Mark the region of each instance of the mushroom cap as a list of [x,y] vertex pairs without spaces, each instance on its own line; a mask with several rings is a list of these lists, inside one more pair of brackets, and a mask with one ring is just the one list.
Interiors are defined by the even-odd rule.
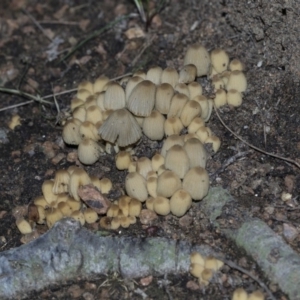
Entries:
[[116,143],[121,147],[125,147],[132,144],[136,143],[142,136],[142,132],[140,127],[135,119],[129,111],[125,109],[119,109],[112,112],[109,116],[103,123],[99,130],[99,133],[103,139],[111,143]]
[[95,141],[91,139],[87,138],[81,141],[78,147],[78,157],[81,163],[88,165],[94,164],[99,158],[102,151],[103,152],[104,151],[99,144]]
[[234,292],[232,298],[232,300],[246,300],[248,299],[248,295],[246,291],[242,288],[237,288]]
[[170,170],[174,172],[182,179],[185,175],[189,169],[189,158],[183,146],[179,145],[173,145],[167,152],[165,158],[165,167]]
[[203,89],[200,83],[199,83],[195,81],[192,82],[188,84],[188,88],[190,96],[190,98],[192,101],[194,97],[202,95]]
[[194,64],[196,66],[197,70],[197,76],[201,76],[206,75],[209,73],[211,61],[210,60],[210,56],[208,52],[202,45],[198,44],[194,44],[190,46],[189,46],[185,55],[184,60],[184,65],[190,64]]
[[138,116],[148,116],[150,115],[155,103],[156,85],[152,82],[149,80],[144,80],[137,84],[132,91],[128,99],[128,101],[127,106],[129,111]]
[[177,83],[178,83],[179,75],[176,69],[172,67],[167,67],[162,71],[161,78],[161,83],[167,83],[171,85],[174,88]]
[[211,53],[210,58],[211,56],[211,62],[214,69],[219,73],[221,73],[227,69],[229,62],[229,57],[227,53],[222,49],[217,48],[219,49],[214,49]]
[[144,118],[142,128],[144,133],[149,139],[154,140],[161,140],[164,136],[164,128],[165,118],[159,111],[153,110],[149,116]]
[[207,194],[209,189],[209,177],[207,172],[204,168],[200,167],[194,167],[189,170],[186,174],[183,180],[182,187],[191,195],[192,199],[197,200],[195,201],[200,200],[204,198]]
[[115,109],[120,109],[125,107],[125,92],[123,88],[116,82],[109,82],[107,85],[107,89],[104,96],[104,101],[103,105],[106,110],[110,109],[117,110]]
[[189,193],[183,189],[179,189],[174,193],[170,199],[170,207],[172,214],[177,215],[175,216],[180,217],[182,216],[188,211],[192,204],[192,199]]

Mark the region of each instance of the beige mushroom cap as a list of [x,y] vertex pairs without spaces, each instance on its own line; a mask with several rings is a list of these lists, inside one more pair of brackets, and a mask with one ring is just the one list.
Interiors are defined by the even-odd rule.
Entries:
[[118,109],[111,113],[107,119],[103,123],[99,130],[99,133],[103,139],[111,143],[117,143],[121,147],[125,147],[132,144],[136,143],[142,136],[142,132],[140,127],[137,122],[133,116],[128,110],[124,109]]

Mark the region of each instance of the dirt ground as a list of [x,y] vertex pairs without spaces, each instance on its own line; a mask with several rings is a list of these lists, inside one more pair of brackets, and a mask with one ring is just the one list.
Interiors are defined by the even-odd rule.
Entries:
[[[114,78],[136,70],[158,65],[163,68],[169,66],[181,68],[185,51],[190,44],[200,42],[209,50],[220,47],[227,51],[231,58],[240,58],[246,66],[246,75],[249,83],[242,106],[236,109],[222,108],[220,114],[227,125],[245,140],[265,151],[300,162],[300,90],[299,86],[300,66],[298,35],[300,6],[296,1],[262,1],[217,0],[187,1],[171,0],[161,13],[155,17],[147,31],[132,1],[111,1],[50,0],[41,2],[33,0],[3,0],[0,4],[0,86],[13,89],[19,89],[30,94],[44,96],[75,88],[83,80],[93,80],[102,74]],[[56,170],[78,163],[76,159],[76,148],[66,146],[62,141],[60,119],[67,116],[72,92],[57,96],[57,102],[61,112],[58,119],[56,107],[35,102],[22,106],[3,110],[4,108],[29,100],[23,97],[0,92],[0,159],[2,168],[0,180],[0,250],[4,251],[21,245],[21,235],[17,230],[12,212],[17,207],[26,206],[32,199],[40,195],[42,182],[46,179],[52,178]],[[208,125],[222,141],[221,150],[207,163],[212,186],[219,185],[229,190],[242,208],[264,221],[288,243],[295,251],[300,252],[299,213],[300,170],[293,164],[250,149],[223,127],[214,112]],[[200,288],[190,274],[175,274],[167,278],[155,277],[144,287],[140,281],[123,280],[118,274],[112,274],[50,287],[44,291],[29,295],[28,299],[147,299],[211,299],[229,299],[236,287],[242,286],[249,292],[259,289],[259,285],[246,275],[225,266],[219,281],[212,283],[205,289]],[[277,299],[287,299],[277,286],[264,277],[256,263],[215,230],[195,203],[183,221],[175,217],[160,217],[154,225],[158,228],[156,235],[176,239],[184,239],[192,243],[206,244],[226,254],[227,258],[250,271],[269,287]],[[85,168],[89,174],[110,178],[114,184],[115,198],[124,186],[125,172],[117,171],[113,156],[105,155],[96,164]],[[94,31],[102,28],[117,18],[130,14],[130,17],[119,22],[111,29],[87,42],[66,59],[61,61],[71,48]],[[136,150],[137,156],[151,156],[158,148],[160,144],[143,139]],[[143,237],[149,233],[139,224],[113,234]],[[9,130],[7,125],[14,113],[21,115],[21,125],[14,130]],[[200,78],[206,95],[212,96],[210,82],[205,78]],[[283,191],[292,194],[292,200],[283,201],[281,197]],[[225,165],[232,158],[232,164]]]

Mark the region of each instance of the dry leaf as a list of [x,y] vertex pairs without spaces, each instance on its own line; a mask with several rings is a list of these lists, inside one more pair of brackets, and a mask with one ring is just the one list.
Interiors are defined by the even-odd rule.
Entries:
[[99,192],[95,186],[91,184],[83,186],[81,186],[78,190],[78,194],[81,199],[91,208],[99,214],[105,214],[111,204],[111,202],[104,196],[103,196],[101,192]]
[[135,28],[131,28],[126,31],[125,34],[128,39],[132,39],[137,38],[145,37],[145,34],[143,30],[139,27],[133,27]]

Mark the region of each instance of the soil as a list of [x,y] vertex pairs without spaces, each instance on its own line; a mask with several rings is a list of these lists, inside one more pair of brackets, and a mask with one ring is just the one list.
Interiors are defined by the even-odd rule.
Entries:
[[[103,74],[111,78],[156,65],[163,67],[172,66],[178,69],[182,66],[184,53],[190,44],[200,42],[209,50],[222,47],[233,58],[239,58],[245,63],[248,86],[241,108],[221,108],[219,112],[225,123],[247,142],[265,151],[300,162],[300,70],[299,47],[296,30],[299,26],[300,5],[295,1],[241,1],[237,0],[169,1],[165,8],[155,17],[147,29],[132,1],[107,1],[50,0],[42,2],[31,0],[3,0],[0,5],[0,86],[12,89],[19,89],[30,94],[44,96],[76,88],[82,80],[93,80]],[[40,195],[42,182],[53,177],[56,170],[75,164],[79,165],[76,154],[76,149],[65,145],[61,136],[61,121],[67,117],[70,110],[69,104],[75,92],[70,92],[56,97],[60,112],[54,106],[36,102],[0,111],[0,145],[2,170],[0,180],[0,250],[4,251],[21,245],[21,235],[16,227],[13,212],[26,206],[34,198]],[[208,125],[222,141],[221,149],[210,159],[207,168],[211,176],[211,185],[226,188],[237,199],[240,206],[265,222],[287,242],[295,251],[300,252],[299,221],[299,205],[300,177],[299,168],[289,162],[252,150],[223,127],[214,111]],[[259,289],[259,285],[246,275],[225,266],[218,279],[203,290],[190,274],[175,274],[166,278],[154,277],[146,287],[140,280],[124,280],[119,274],[111,274],[50,287],[44,291],[30,294],[30,299],[230,299],[235,288],[242,286],[249,292]],[[173,216],[161,217],[153,224],[158,230],[153,234],[174,239],[184,239],[195,244],[206,244],[226,254],[227,258],[250,271],[271,289],[276,299],[287,299],[274,283],[265,278],[255,262],[212,227],[209,220],[201,211],[195,202],[183,221]],[[114,192],[110,195],[111,199],[118,196],[124,187],[125,172],[121,172],[116,169],[113,156],[105,155],[95,164],[85,168],[90,175],[110,178],[114,184]],[[74,45],[83,40],[91,33],[102,28],[119,17],[131,15],[87,42],[66,59],[62,59]],[[159,149],[160,144],[143,138],[136,150],[136,156],[151,156]],[[1,109],[29,100],[23,97],[0,92]],[[143,237],[150,233],[139,223],[113,234]],[[21,116],[21,125],[10,131],[7,125],[14,113]],[[210,82],[205,78],[199,78],[206,95],[213,96]],[[132,38],[127,32],[131,27],[135,34],[142,33],[141,37]],[[282,200],[282,192],[292,194],[291,200]],[[157,6],[159,1],[153,1],[152,6]],[[40,233],[47,229],[41,226]],[[46,98],[53,103],[53,97]]]

